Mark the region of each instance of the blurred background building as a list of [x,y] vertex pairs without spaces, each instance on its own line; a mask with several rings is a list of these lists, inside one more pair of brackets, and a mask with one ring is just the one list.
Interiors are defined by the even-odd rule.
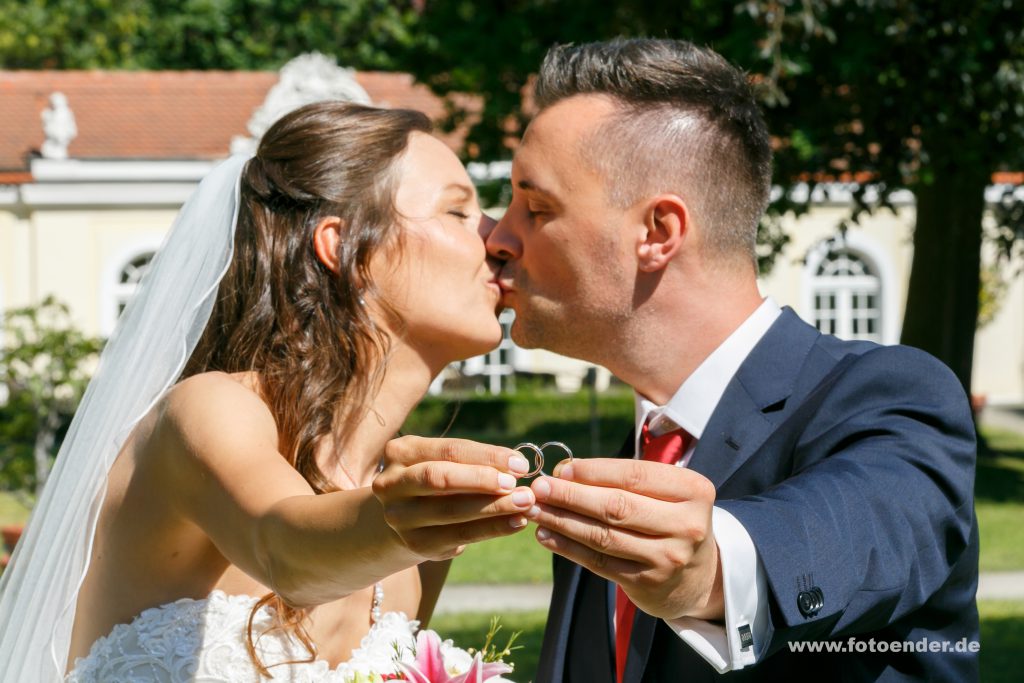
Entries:
[[[315,99],[349,99],[378,105],[419,109],[437,120],[445,114],[444,103],[406,73],[354,72],[339,67],[330,59],[316,54],[298,57],[279,71],[0,71],[0,310],[35,303],[50,293],[70,305],[77,324],[87,333],[108,336],[184,200],[207,171],[230,152],[247,150],[272,121],[290,109]],[[894,212],[881,211],[840,233],[836,227],[849,213],[853,185],[837,183],[816,186],[808,214],[784,218],[783,229],[790,239],[762,283],[762,291],[827,333],[891,344],[899,341],[910,271],[915,207],[911,193],[895,196]],[[997,266],[993,257],[983,273],[982,315],[976,339],[973,392],[993,403],[1024,403],[1024,277],[1013,265]],[[590,366],[549,352],[519,349],[507,337],[495,352],[468,361],[434,385],[437,391],[445,381],[469,383],[494,394],[512,388],[516,375],[550,376],[561,390],[578,390]],[[480,181],[508,172],[506,164],[470,164],[471,174]],[[1000,184],[1022,181],[1012,174],[995,174],[989,196],[995,202]],[[457,152],[463,142],[458,131],[442,137]],[[600,368],[592,377],[601,389],[612,379]],[[507,329],[512,312],[502,314]]]

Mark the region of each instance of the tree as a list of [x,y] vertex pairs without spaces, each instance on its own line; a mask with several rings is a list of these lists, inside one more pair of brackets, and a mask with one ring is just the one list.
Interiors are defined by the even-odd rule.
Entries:
[[[949,365],[969,391],[977,315],[985,188],[994,170],[1024,168],[1024,14],[1019,1],[964,2],[955,0],[748,0],[731,3],[607,0],[505,0],[489,3],[443,0],[427,3],[403,65],[439,93],[469,92],[482,94],[483,107],[468,138],[468,156],[509,156],[508,138],[519,133],[527,117],[521,106],[523,88],[550,44],[642,35],[682,38],[709,45],[754,74],[772,132],[777,138],[775,182],[784,190],[762,225],[763,267],[784,242],[777,217],[807,211],[809,200],[795,200],[794,187],[837,179],[859,179],[853,210],[840,229],[873,211],[891,207],[891,194],[909,188],[917,200],[914,256],[902,341],[925,349]],[[992,213],[996,224],[993,235],[1007,256],[1024,233],[1020,197],[1008,193]]]
[[6,397],[0,406],[0,412],[5,418],[0,425],[0,473],[6,486],[20,490],[34,489],[37,496],[46,481],[59,445],[58,438],[69,422],[83,394],[102,345],[100,340],[83,334],[73,325],[67,306],[48,296],[37,306],[12,309],[6,312],[3,319],[0,353],[0,389],[5,389]]
[[[758,53],[755,43],[762,30],[748,17],[737,13],[732,4],[708,0],[647,0],[641,3],[624,0],[499,0],[483,3],[466,0],[438,0],[426,2],[399,64],[436,93],[449,98],[450,115],[445,125],[450,128],[470,122],[464,156],[468,159],[492,160],[511,157],[512,141],[521,133],[531,113],[523,108],[528,81],[536,71],[548,47],[556,43],[583,42],[620,36],[653,35],[688,39],[701,44],[710,44],[740,63],[752,62]],[[768,271],[787,238],[774,216],[762,223],[758,236],[760,266]],[[481,106],[467,110],[459,96],[462,92],[480,95]]]
[[276,69],[300,53],[316,50],[336,56],[341,64],[362,69],[394,69],[393,56],[407,37],[408,26],[415,20],[414,3],[375,0],[0,0],[0,64],[3,68],[108,69]]
[[[466,111],[464,98],[450,97],[450,126],[472,122],[464,156],[484,160],[507,158],[528,117],[523,108],[524,88],[550,44],[642,35],[682,38],[711,46],[754,75],[777,143],[775,181],[784,191],[773,204],[759,234],[761,265],[767,270],[786,239],[778,217],[809,209],[791,190],[797,185],[835,179],[858,179],[853,210],[841,229],[871,212],[889,207],[893,191],[909,188],[917,200],[914,256],[902,339],[946,361],[969,390],[977,315],[985,188],[995,170],[1024,168],[1024,0],[731,0],[644,0],[403,0],[0,0],[0,65],[10,68],[272,69],[303,51],[320,50],[356,68],[408,70],[439,94],[473,93],[483,105]],[[1008,259],[1024,239],[1024,201],[1010,191],[992,208],[989,236]]]
[[[862,180],[855,195],[854,222],[864,213],[887,207],[893,191],[909,188],[916,200],[913,261],[901,341],[933,353],[953,369],[966,390],[970,390],[975,330],[978,320],[985,191],[995,170],[1024,168],[1024,9],[1019,1],[963,2],[948,0],[814,1],[799,12],[784,13],[793,3],[747,3],[749,11],[767,27],[766,45],[772,55],[775,106],[770,108],[773,130],[790,147],[778,156],[784,179],[804,173],[816,178],[846,174]],[[993,236],[1007,256],[1024,233],[1020,200],[1008,191],[993,213]]]

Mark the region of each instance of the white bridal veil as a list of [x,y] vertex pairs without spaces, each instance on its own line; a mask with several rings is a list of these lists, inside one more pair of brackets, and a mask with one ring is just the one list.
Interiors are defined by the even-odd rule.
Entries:
[[100,506],[105,493],[107,473],[133,427],[177,379],[203,331],[215,301],[218,285],[230,262],[239,201],[239,179],[248,157],[239,155],[219,164],[203,181],[183,207],[161,249],[157,253],[133,300],[129,303],[102,354],[96,374],[89,385],[57,457],[55,466],[0,584],[0,682],[47,683],[63,679],[79,588],[86,572]]

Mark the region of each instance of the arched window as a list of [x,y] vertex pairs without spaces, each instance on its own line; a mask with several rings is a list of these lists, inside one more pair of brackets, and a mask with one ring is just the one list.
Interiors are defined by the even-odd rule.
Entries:
[[122,312],[136,291],[154,256],[158,245],[143,242],[121,252],[120,257],[110,260],[106,269],[101,290],[101,333],[107,337],[112,333]]
[[845,248],[829,250],[817,265],[812,278],[813,322],[821,332],[847,339],[860,339],[883,342],[882,284],[880,276],[863,256]]
[[138,286],[146,272],[155,253],[148,251],[136,256],[126,263],[120,271],[117,285],[115,292],[117,317],[120,316],[128,302],[134,294]]

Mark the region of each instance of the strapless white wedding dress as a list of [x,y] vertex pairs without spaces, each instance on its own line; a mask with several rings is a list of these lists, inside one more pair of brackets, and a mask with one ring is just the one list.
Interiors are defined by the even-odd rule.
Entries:
[[[230,596],[215,590],[205,599],[183,599],[143,611],[130,624],[119,624],[107,635],[97,640],[86,657],[78,659],[65,683],[258,683],[261,679],[246,647],[248,618],[257,599],[250,596]],[[309,658],[309,652],[296,640],[276,631],[255,639],[261,662],[269,667],[274,682],[305,683],[349,683],[362,674],[394,672],[396,656],[408,663],[412,662],[418,622],[410,620],[402,613],[384,613],[371,628],[349,660],[333,668],[324,660],[302,663],[281,663]],[[257,613],[253,626],[254,637],[265,632],[273,623],[273,608],[262,607]]]

